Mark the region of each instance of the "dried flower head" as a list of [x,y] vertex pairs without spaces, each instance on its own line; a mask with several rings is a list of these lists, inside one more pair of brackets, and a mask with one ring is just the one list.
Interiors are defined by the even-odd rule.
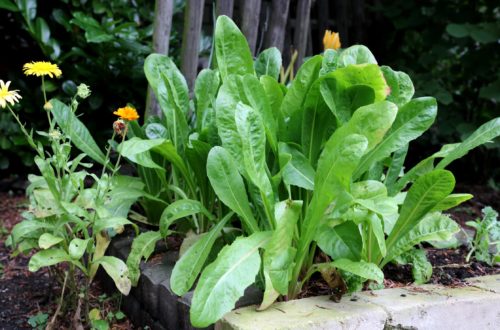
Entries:
[[324,49],[332,49],[336,50],[340,48],[341,46],[339,34],[329,30],[326,30],[324,36],[323,41]]
[[117,119],[113,124],[113,129],[116,134],[120,136],[122,136],[125,134],[126,124],[122,119]]
[[122,108],[116,109],[118,110],[112,113],[120,117],[120,119],[121,119],[128,121],[138,120],[139,116],[136,110],[136,109],[133,108],[129,106],[127,106]]
[[24,64],[23,69],[25,75],[30,75],[43,76],[47,75],[52,78],[55,76],[57,78],[61,76],[62,72],[57,65],[49,62],[41,61],[33,62]]
[[13,105],[18,102],[21,97],[18,93],[18,90],[9,90],[10,81],[7,81],[5,84],[3,80],[0,80],[0,107],[4,108],[7,106],[7,102]]

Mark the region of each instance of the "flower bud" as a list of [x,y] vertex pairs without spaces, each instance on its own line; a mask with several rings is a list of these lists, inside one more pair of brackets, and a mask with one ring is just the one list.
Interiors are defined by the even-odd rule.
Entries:
[[44,110],[48,111],[52,110],[53,107],[51,103],[49,102],[51,101],[47,101],[44,105],[44,107],[43,105]]
[[84,99],[90,96],[91,92],[90,87],[85,84],[81,83],[77,88],[77,94],[80,98]]

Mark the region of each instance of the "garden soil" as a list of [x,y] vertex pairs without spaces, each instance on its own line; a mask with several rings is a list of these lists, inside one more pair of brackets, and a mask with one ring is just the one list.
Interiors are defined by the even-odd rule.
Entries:
[[[0,329],[33,329],[27,322],[30,317],[40,313],[47,313],[51,318],[60,292],[60,288],[56,281],[51,279],[46,269],[33,273],[29,272],[27,268],[29,257],[20,255],[13,257],[10,248],[5,246],[5,239],[14,225],[21,220],[20,212],[27,207],[24,197],[17,190],[17,194],[0,192]],[[469,277],[500,273],[500,267],[490,266],[484,263],[473,261],[465,262],[467,248],[462,247],[458,249],[448,249],[440,250],[431,248],[427,249],[428,258],[433,265],[433,275],[430,282],[451,286],[458,286],[465,285],[465,279]],[[458,186],[455,190],[459,192],[467,191],[475,195],[474,199],[463,204],[452,211],[451,216],[464,227],[466,221],[473,220],[481,216],[482,207],[489,206],[500,211],[500,192],[484,186]],[[409,285],[412,281],[411,268],[407,266],[400,266],[390,265],[385,268],[385,287],[399,287]],[[321,295],[330,295],[339,301],[341,292],[334,292],[321,277],[317,276],[305,288],[301,297]],[[119,304],[118,300],[108,299],[103,301],[101,294],[103,290],[95,282],[91,292],[94,307],[99,307],[104,314],[108,311],[117,311]],[[134,329],[134,326],[125,318],[111,327],[115,329]],[[58,317],[64,322],[69,317]],[[66,328],[64,323],[57,328],[62,329]]]

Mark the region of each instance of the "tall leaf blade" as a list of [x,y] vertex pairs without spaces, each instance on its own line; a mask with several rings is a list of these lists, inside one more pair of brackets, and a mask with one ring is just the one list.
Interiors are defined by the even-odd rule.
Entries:
[[436,169],[443,169],[448,165],[455,160],[464,156],[471,150],[482,144],[483,144],[499,136],[500,136],[500,116],[489,121],[481,126],[465,140],[461,143],[447,155],[437,164]]
[[282,64],[282,60],[280,51],[275,47],[271,47],[261,52],[255,61],[255,70],[258,77],[263,75],[267,75],[272,77],[276,80],[278,80]]
[[243,180],[234,161],[229,153],[223,147],[214,147],[209,153],[207,163],[207,173],[212,186],[219,199],[241,217],[250,233],[258,232],[259,228],[251,210]]
[[280,141],[287,142],[294,142],[299,143],[300,139],[302,116],[302,108],[307,94],[313,83],[318,77],[322,61],[322,56],[318,55],[306,61],[300,68],[297,74],[285,96],[281,105],[281,110],[286,120],[286,125],[280,128]]
[[218,17],[215,28],[215,48],[217,64],[222,80],[225,81],[228,76],[232,74],[244,75],[245,74],[254,74],[254,70],[253,61],[249,46],[245,37],[235,24],[229,17],[223,15]]
[[301,212],[303,201],[297,201],[287,200],[276,204],[275,209],[275,216],[277,224],[276,229],[273,231],[271,239],[265,249],[263,257],[264,268],[264,272],[266,279],[266,287],[264,295],[264,299],[259,309],[264,309],[271,305],[277,297],[276,292],[283,295],[287,294],[291,268],[295,255],[296,250],[292,246],[292,242],[296,225]]
[[382,266],[391,261],[405,252],[408,251],[418,244],[425,241],[445,241],[450,239],[454,234],[460,230],[460,228],[458,224],[450,218],[437,212],[435,212],[427,215],[413,228],[405,235],[400,238],[389,251],[382,264]]
[[143,257],[146,261],[154,251],[157,241],[161,240],[162,237],[158,231],[148,231],[141,234],[133,240],[131,250],[126,262],[129,272],[129,277],[133,286],[137,285],[140,275],[140,268],[139,268],[141,260]]
[[239,237],[230,245],[224,247],[220,252],[216,260],[204,269],[201,275],[197,286],[194,292],[190,313],[191,322],[194,327],[206,327],[220,319],[224,314],[230,311],[234,308],[237,301],[243,294],[245,289],[254,282],[260,268],[261,260],[258,250],[268,243],[271,236],[271,232],[259,232],[247,237]]
[[455,184],[454,176],[451,172],[444,170],[435,170],[420,177],[412,186],[408,192],[404,202],[401,208],[400,215],[394,227],[386,241],[387,251],[388,256],[393,254],[394,245],[420,222],[423,217],[451,193]]
[[173,292],[179,296],[183,295],[189,291],[193,285],[208,257],[214,244],[222,229],[231,217],[233,213],[231,213],[216,224],[210,231],[206,233],[188,249],[176,263],[173,269],[170,279],[170,284]]
[[393,152],[403,147],[413,140],[417,138],[425,132],[433,123],[437,114],[437,103],[434,98],[426,97],[412,100],[399,110],[392,126],[382,141],[363,157],[354,175],[355,179],[360,176],[378,161],[387,157]]

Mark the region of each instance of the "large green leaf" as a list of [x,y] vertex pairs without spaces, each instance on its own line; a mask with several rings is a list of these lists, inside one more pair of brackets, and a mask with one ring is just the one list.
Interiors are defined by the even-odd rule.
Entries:
[[450,209],[457,206],[466,201],[474,197],[473,196],[473,195],[464,193],[466,194],[450,194],[433,208],[432,211],[442,211]]
[[112,217],[108,218],[100,218],[96,219],[94,225],[93,229],[95,232],[99,232],[105,229],[107,229],[111,228],[115,230],[119,230],[121,228],[126,225],[132,225],[137,228],[137,226],[129,220],[125,218],[121,217]]
[[86,239],[74,238],[70,243],[68,249],[69,254],[71,258],[77,260],[83,257],[84,254],[87,248],[88,244],[91,240],[91,238]]
[[339,56],[337,62],[338,67],[340,68],[358,64],[378,64],[375,58],[371,52],[366,46],[362,45],[354,45],[342,51]]
[[338,69],[325,76],[321,83],[320,90],[323,97],[326,103],[334,115],[341,124],[346,123],[351,117],[354,112],[360,107],[384,100],[387,94],[388,86],[379,67],[374,64],[364,64],[360,65],[352,65],[345,68]]
[[428,214],[413,228],[405,235],[400,238],[389,251],[382,264],[383,266],[405,252],[408,251],[418,244],[425,241],[448,241],[454,234],[460,230],[459,225],[449,217],[438,212],[434,212]]
[[63,241],[65,239],[62,237],[56,236],[50,233],[45,233],[40,236],[38,240],[38,244],[41,249],[47,249]]
[[399,110],[392,126],[382,141],[363,157],[354,175],[355,178],[360,176],[378,161],[387,157],[392,153],[408,144],[411,141],[417,138],[425,132],[433,123],[437,114],[437,104],[435,98],[426,97],[412,100]]
[[15,225],[12,230],[11,235],[13,246],[15,246],[20,243],[22,239],[27,237],[31,234],[35,233],[43,229],[51,230],[53,227],[53,225],[47,222],[34,219],[27,219]]
[[382,284],[384,279],[384,274],[376,264],[363,261],[354,261],[347,259],[339,259],[332,262],[313,265],[319,272],[323,268],[329,268],[334,267],[343,271],[349,272],[365,279],[377,281],[378,283]]
[[190,313],[191,322],[194,327],[206,327],[214,323],[218,320],[225,314],[233,309],[237,301],[243,294],[245,289],[254,282],[260,268],[261,260],[258,249],[264,247],[268,242],[271,236],[271,232],[259,232],[247,237],[239,237],[230,245],[224,247],[220,252],[216,260],[205,268],[201,275],[197,286],[194,292]]
[[271,201],[273,194],[271,184],[267,174],[266,153],[266,141],[264,125],[260,116],[253,108],[245,105],[240,102],[236,107],[235,121],[238,133],[240,137],[242,145],[243,165],[247,176],[253,184],[266,194]]
[[288,185],[294,185],[312,191],[314,188],[314,182],[315,172],[308,160],[301,152],[291,145],[281,142],[279,144],[279,161],[282,172],[283,182]]
[[388,185],[388,191],[389,195],[393,196],[400,192],[410,182],[412,182],[417,179],[424,174],[428,173],[434,169],[434,160],[437,158],[444,158],[454,150],[455,150],[459,143],[453,144],[447,144],[442,146],[441,150],[424,159],[418,163],[401,177],[397,182],[391,185]]
[[243,180],[234,161],[229,153],[223,147],[215,147],[209,152],[207,163],[207,174],[214,190],[220,200],[229,207],[243,219],[244,224],[251,233],[257,232],[259,229],[250,207]]
[[200,202],[196,200],[185,199],[181,199],[175,201],[166,207],[163,212],[160,219],[160,231],[163,237],[167,236],[170,225],[175,221],[182,218],[194,215],[200,213],[204,214],[208,219],[213,219],[213,217],[210,213]]
[[263,75],[267,75],[272,77],[276,80],[278,80],[282,64],[282,60],[280,51],[276,47],[272,47],[265,50],[261,52],[255,61],[254,68],[255,66],[255,71],[258,77]]
[[41,268],[55,265],[59,263],[66,262],[72,263],[84,271],[86,270],[83,265],[78,261],[72,259],[64,250],[56,248],[52,248],[50,249],[42,250],[33,255],[30,259],[28,266],[29,272],[36,272]]
[[287,295],[291,272],[296,250],[292,245],[296,224],[300,216],[303,202],[299,201],[286,200],[276,204],[275,208],[276,228],[273,232],[271,239],[265,249],[263,260],[264,273],[266,280],[266,286],[263,301],[259,309],[264,309],[271,305],[280,294]]
[[312,200],[307,209],[301,230],[301,235],[298,245],[297,259],[294,272],[294,277],[298,275],[305,257],[308,252],[310,244],[316,235],[317,230],[326,210],[331,202],[338,198],[341,193],[348,190],[350,183],[352,174],[362,156],[365,152],[368,146],[368,142],[365,136],[357,134],[351,134],[344,137],[339,128],[332,136],[327,143],[318,161],[318,166],[315,178],[315,188]]
[[358,261],[361,259],[362,239],[358,226],[352,221],[347,221],[334,227],[331,227],[325,224],[318,231],[315,239],[319,247],[334,260],[346,258],[354,261]]
[[197,130],[202,135],[206,135],[208,141],[212,141],[217,135],[217,129],[215,121],[215,102],[220,83],[220,78],[217,71],[208,69],[204,69],[199,73],[194,87]]
[[10,0],[1,0],[0,3],[0,8],[15,12],[19,11],[19,9],[15,3]]
[[93,262],[94,264],[101,265],[109,276],[112,278],[118,290],[124,295],[128,295],[131,289],[131,282],[129,278],[128,269],[126,264],[122,260],[115,257],[109,256],[104,256]]
[[172,60],[167,56],[159,54],[151,54],[146,58],[144,66],[146,77],[157,97],[160,106],[165,117],[165,122],[168,129],[168,133],[178,151],[182,153],[184,147],[187,142],[189,132],[186,117],[189,110],[189,96],[188,87],[185,78]]
[[280,141],[287,142],[293,142],[300,143],[300,138],[302,122],[302,108],[308,92],[314,82],[318,77],[319,71],[321,67],[322,57],[323,56],[317,55],[306,61],[300,68],[284,98],[281,105],[281,110],[286,120],[286,125],[280,128]]
[[283,91],[280,84],[275,80],[271,77],[266,75],[260,76],[260,82],[263,88],[269,102],[273,116],[277,120],[277,124],[276,128],[283,127],[284,123],[283,115],[281,111],[281,105],[283,101],[284,96]]
[[328,128],[330,127],[334,120],[332,114],[324,100],[320,91],[321,79],[317,79],[313,84],[306,95],[302,110],[303,115],[302,120],[302,125],[301,140],[302,150],[304,154],[310,161],[311,165],[315,166],[322,146],[324,141],[330,132]]
[[182,296],[190,290],[203,267],[209,255],[216,240],[220,236],[220,232],[232,216],[232,212],[219,221],[209,232],[203,234],[182,256],[176,263],[173,269],[170,279],[170,284],[173,292],[179,296]]
[[406,73],[399,71],[393,71],[390,67],[386,66],[380,66],[391,92],[387,95],[387,100],[393,102],[399,107],[401,107],[410,101],[413,96],[414,92],[414,87],[410,77]]
[[451,172],[444,170],[435,170],[420,177],[412,186],[409,191],[401,208],[400,215],[386,242],[387,250],[387,259],[394,254],[393,250],[395,245],[401,238],[405,236],[420,222],[422,218],[451,193],[455,184],[454,176]]
[[68,106],[56,99],[51,100],[52,107],[51,111],[57,123],[63,132],[70,137],[72,142],[75,146],[94,160],[103,165],[105,161],[105,155],[98,146],[90,133],[83,123],[78,119]]
[[232,155],[237,161],[240,157],[241,142],[236,131],[235,117],[238,111],[236,107],[239,102],[251,107],[258,112],[261,117],[265,128],[267,140],[273,150],[277,149],[276,135],[277,129],[277,114],[273,113],[267,94],[257,78],[252,75],[236,76],[238,75],[231,75],[226,80],[222,86],[217,97],[217,109],[216,116],[219,132],[223,145]]
[[214,38],[215,50],[217,62],[217,66],[221,75],[222,80],[225,81],[228,76],[232,74],[244,75],[245,74],[254,74],[254,70],[253,61],[249,46],[245,37],[232,20],[226,16],[222,15],[217,18],[215,29]]
[[130,253],[127,259],[126,264],[128,268],[129,273],[129,277],[132,285],[137,285],[140,275],[140,268],[139,268],[141,260],[143,257],[146,261],[154,251],[156,244],[162,237],[159,231],[148,231],[141,234],[133,240]]
[[467,154],[469,151],[476,147],[494,139],[500,135],[500,116],[489,121],[481,126],[473,133],[466,139],[444,157],[436,166],[437,169],[443,169],[448,165],[455,160],[460,158]]

